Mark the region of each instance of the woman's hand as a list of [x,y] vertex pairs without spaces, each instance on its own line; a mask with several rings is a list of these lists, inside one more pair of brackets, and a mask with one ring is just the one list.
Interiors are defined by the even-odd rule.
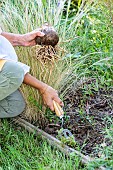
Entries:
[[56,90],[51,87],[47,85],[47,86],[43,92],[41,92],[44,104],[48,106],[52,111],[54,111],[53,100],[54,100],[61,106],[63,106],[63,102],[61,100],[58,96],[58,94]]
[[23,46],[27,46],[25,47],[29,46],[33,46],[37,44],[36,43],[35,39],[37,36],[42,37],[45,35],[45,34],[40,31],[40,29],[37,29],[33,31],[22,35],[22,40],[23,38],[22,43],[23,41]]

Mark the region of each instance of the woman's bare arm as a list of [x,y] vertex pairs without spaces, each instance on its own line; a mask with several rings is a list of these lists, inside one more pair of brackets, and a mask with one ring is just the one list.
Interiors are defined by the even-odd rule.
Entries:
[[41,94],[45,105],[46,105],[53,111],[54,111],[53,100],[55,100],[58,104],[59,102],[59,105],[63,106],[63,102],[61,100],[58,96],[58,95],[57,91],[48,85],[38,80],[34,77],[32,76],[28,73],[27,73],[24,78],[24,81],[22,81],[26,84],[31,86],[40,91]]
[[35,38],[38,36],[44,36],[44,32],[43,34],[38,28],[37,30],[35,30],[31,32],[24,34],[17,34],[5,32],[2,32],[1,35],[8,39],[13,46],[27,46],[25,47],[30,46],[36,45]]

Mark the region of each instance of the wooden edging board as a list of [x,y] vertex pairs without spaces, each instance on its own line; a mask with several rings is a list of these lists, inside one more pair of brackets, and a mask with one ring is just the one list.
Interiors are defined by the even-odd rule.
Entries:
[[[77,155],[81,158],[81,162],[84,164],[88,164],[86,163],[93,161],[93,158],[84,155],[78,151],[64,144],[59,140],[45,132],[37,127],[33,125],[25,120],[21,118],[13,118],[14,122],[25,128],[26,130],[30,132],[35,133],[35,135],[40,135],[42,138],[47,140],[49,144],[56,147],[62,152],[66,155],[69,156],[72,154],[76,154]],[[98,168],[101,170],[105,170],[105,168],[103,167]]]

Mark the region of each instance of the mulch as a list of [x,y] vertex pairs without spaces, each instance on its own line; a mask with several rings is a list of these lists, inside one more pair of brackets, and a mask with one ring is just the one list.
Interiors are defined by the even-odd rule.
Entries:
[[[94,79],[93,81],[89,81],[83,84],[81,87],[77,88],[73,85],[66,94],[64,102],[65,104],[64,111],[65,109],[64,123],[63,128],[69,129],[72,133],[74,136],[76,142],[77,142],[81,149],[83,154],[88,155],[99,156],[98,152],[97,151],[97,146],[101,147],[105,146],[110,145],[111,141],[106,138],[105,137],[106,133],[105,132],[105,127],[109,128],[113,117],[113,88],[108,89],[107,87],[102,88],[102,87],[97,89],[91,88],[91,84],[93,83],[94,85],[95,81]],[[43,130],[52,135],[56,137],[61,127],[61,121],[58,119],[56,122],[53,118],[53,122],[47,122],[43,128]],[[88,94],[87,92],[89,87],[90,91]],[[83,90],[86,89],[87,87],[87,90]]]

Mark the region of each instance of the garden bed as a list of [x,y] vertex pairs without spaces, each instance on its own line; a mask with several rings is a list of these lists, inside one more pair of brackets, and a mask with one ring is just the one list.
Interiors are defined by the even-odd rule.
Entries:
[[[100,156],[98,152],[97,151],[97,147],[98,145],[102,147],[105,146],[110,145],[110,141],[105,138],[106,133],[105,130],[106,126],[108,128],[111,123],[108,118],[112,119],[113,117],[113,90],[112,88],[108,89],[106,87],[102,88],[94,89],[92,85],[96,83],[95,80],[91,80],[93,81],[88,81],[80,87],[76,89],[74,85],[68,92],[66,96],[64,101],[65,105],[64,109],[66,113],[64,117],[64,124],[63,128],[69,129],[72,133],[74,135],[75,141],[77,142],[77,146],[69,145],[74,148],[79,147],[82,151],[83,154],[87,155],[91,155],[99,157]],[[61,128],[61,120],[59,119],[55,119],[55,117],[53,117],[51,122],[48,118],[44,123],[39,124],[39,122],[32,123],[42,129],[46,132],[55,137],[58,138],[58,133]]]
[[68,129],[71,131],[74,137],[75,143],[72,141],[67,140],[67,141],[63,138],[59,138],[59,134],[60,130],[62,127],[62,121],[52,113],[50,112],[46,114],[44,118],[36,121],[30,121],[23,116],[25,115],[20,116],[29,122],[36,127],[37,127],[47,133],[63,142],[63,143],[76,150],[80,150],[82,154],[91,156],[92,157],[99,157],[101,156],[98,148],[102,148],[111,144],[111,141],[105,137],[106,133],[105,129],[110,127],[111,121],[113,117],[113,88],[108,88],[104,86],[99,86],[97,89],[95,85],[97,80],[93,79],[92,80],[88,80],[83,83],[77,87],[78,86],[74,85],[70,88],[65,97],[64,104],[65,104],[64,111],[65,111],[64,118],[64,123],[63,128]]

